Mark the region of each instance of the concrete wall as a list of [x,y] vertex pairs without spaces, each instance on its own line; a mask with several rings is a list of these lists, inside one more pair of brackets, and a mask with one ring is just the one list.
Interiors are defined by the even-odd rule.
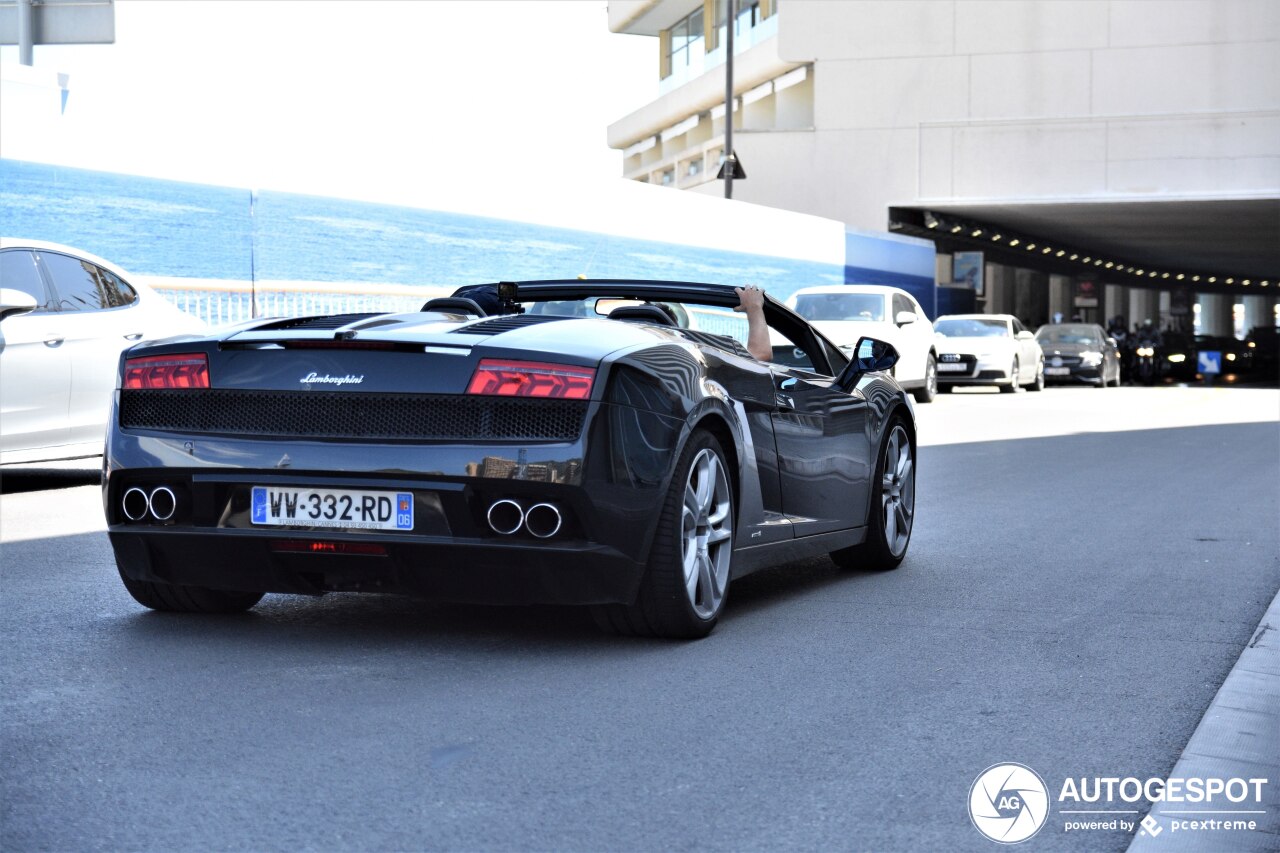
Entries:
[[[783,63],[813,62],[813,142],[797,146],[797,137],[744,132],[734,138],[751,179],[735,185],[735,197],[835,218],[857,228],[884,229],[889,204],[936,200],[1087,198],[1198,195],[1274,194],[1280,192],[1280,3],[1273,0],[1029,0],[905,0],[847,3],[789,0],[779,5],[777,55]],[[749,170],[753,162],[768,165],[759,178]],[[811,187],[814,169],[824,179]]]

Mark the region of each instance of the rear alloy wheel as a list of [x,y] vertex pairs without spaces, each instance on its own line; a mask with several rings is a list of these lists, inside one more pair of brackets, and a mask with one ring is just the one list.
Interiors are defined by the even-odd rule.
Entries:
[[914,391],[915,400],[920,403],[931,403],[939,391],[937,377],[937,367],[936,360],[933,354],[929,354],[927,358],[924,385]]
[[1000,385],[999,389],[1001,393],[1016,393],[1019,389],[1018,379],[1019,373],[1019,362],[1016,358],[1012,365],[1009,381],[1007,385]]
[[914,491],[915,477],[913,447],[908,432],[900,419],[894,419],[891,423],[879,450],[872,492],[872,505],[866,537],[862,544],[831,553],[831,558],[838,566],[848,569],[888,570],[899,567],[907,551],[914,522]]
[[723,610],[729,584],[733,546],[734,501],[725,454],[718,440],[708,432],[695,430],[679,460],[658,523],[647,569],[635,604],[594,606],[591,613],[600,627],[610,632],[678,639],[696,639],[710,634]]
[[121,571],[120,576],[126,589],[139,604],[156,611],[200,613],[230,613],[246,611],[256,605],[263,597],[264,593],[220,590],[201,587],[132,580]]
[[1033,392],[1039,392],[1043,390],[1045,386],[1044,364],[1042,359],[1038,364],[1035,378],[1031,384],[1027,386],[1027,390]]

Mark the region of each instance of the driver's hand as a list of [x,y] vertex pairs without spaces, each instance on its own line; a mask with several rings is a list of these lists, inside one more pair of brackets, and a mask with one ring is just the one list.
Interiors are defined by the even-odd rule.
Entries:
[[735,291],[739,297],[741,303],[732,310],[739,312],[749,312],[753,310],[762,310],[764,293],[757,285],[748,285],[744,287],[736,288]]

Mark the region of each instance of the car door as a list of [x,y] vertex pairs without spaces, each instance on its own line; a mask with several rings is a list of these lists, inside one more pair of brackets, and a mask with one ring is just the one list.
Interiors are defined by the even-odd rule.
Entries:
[[[770,365],[775,387],[776,407],[773,418],[782,505],[796,538],[863,525],[867,513],[870,450],[866,429],[867,404],[859,391],[849,394],[835,386],[833,377],[815,371],[813,361],[823,358],[811,340],[794,349],[809,354],[804,363]],[[816,366],[829,370],[825,363]]]
[[30,313],[11,316],[0,322],[0,454],[68,444],[67,418],[70,390],[70,364],[60,316],[31,251],[19,249],[0,251],[0,279],[4,287],[26,292],[36,300],[37,308]]
[[68,438],[73,443],[102,441],[105,432],[120,351],[143,338],[142,319],[132,290],[112,273],[88,261],[58,253],[41,252],[39,256],[56,294],[70,367],[70,389],[67,418]]

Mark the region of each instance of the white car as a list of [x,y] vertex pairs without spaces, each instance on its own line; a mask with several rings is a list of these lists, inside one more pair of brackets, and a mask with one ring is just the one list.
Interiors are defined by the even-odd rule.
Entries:
[[105,260],[70,247],[37,241],[0,238],[0,464],[31,463],[101,455],[121,351],[139,341],[205,332],[206,324],[174,307],[149,287],[128,281],[128,274]]
[[894,378],[905,388],[912,390],[917,400],[923,403],[931,402],[938,390],[934,329],[925,312],[913,296],[904,290],[892,286],[847,284],[802,288],[787,298],[786,305],[807,320],[833,343],[847,351],[851,350],[861,336],[869,336],[891,343],[900,355],[893,371]]
[[1044,388],[1044,357],[1042,349],[1032,332],[1026,330],[1016,316],[1005,314],[964,314],[940,316],[933,324],[937,338],[938,384],[940,392],[949,392],[954,386],[971,385],[996,385],[1003,392],[1016,392],[1020,386],[1038,392]]

